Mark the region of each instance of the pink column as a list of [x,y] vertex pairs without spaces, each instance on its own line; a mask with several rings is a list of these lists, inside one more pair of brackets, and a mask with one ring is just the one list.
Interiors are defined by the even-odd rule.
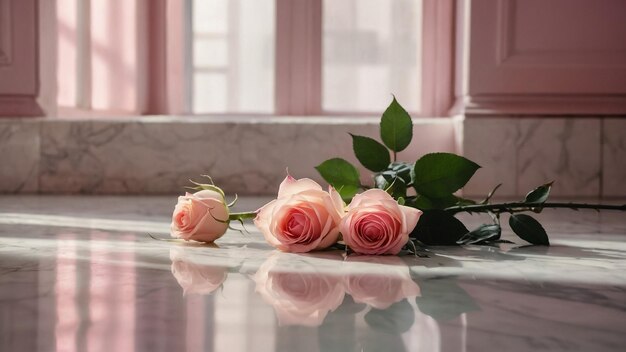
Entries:
[[18,1],[0,0],[0,116],[40,116],[44,113],[36,101],[39,88],[38,73],[38,60],[37,5],[37,0],[22,0]]

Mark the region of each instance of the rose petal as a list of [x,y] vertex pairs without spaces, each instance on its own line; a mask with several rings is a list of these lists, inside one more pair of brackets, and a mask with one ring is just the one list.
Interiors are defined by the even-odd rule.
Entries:
[[402,211],[405,216],[406,232],[409,233],[413,231],[413,230],[416,226],[423,212],[420,210],[415,208],[404,206],[400,206],[400,210]]
[[273,200],[261,208],[257,211],[257,215],[254,220],[255,226],[260,229],[266,241],[271,245],[275,247],[281,244],[276,238],[270,229],[270,223],[271,215],[274,211],[279,201]]
[[278,198],[286,197],[308,190],[322,190],[321,186],[316,182],[310,179],[306,178],[301,179],[297,180],[290,176],[287,176],[283,181],[279,187]]

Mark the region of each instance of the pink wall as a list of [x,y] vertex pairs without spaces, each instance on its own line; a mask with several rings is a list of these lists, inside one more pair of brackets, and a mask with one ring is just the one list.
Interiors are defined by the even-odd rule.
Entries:
[[[188,113],[185,71],[185,8],[183,0],[94,0],[87,2],[76,0],[58,0],[40,3],[36,0],[0,0],[0,115],[17,116],[43,115],[40,103],[49,115],[54,113],[53,98],[58,92],[59,105],[73,108],[137,114],[150,113]],[[456,25],[456,110],[470,114],[626,114],[626,2],[621,0],[523,0],[492,0],[470,1],[458,0]],[[435,96],[426,110],[439,113],[449,101],[451,56],[444,45],[432,45],[448,38],[454,26],[446,15],[454,11],[451,1],[425,0],[424,60],[430,69],[424,73],[424,91]],[[278,113],[303,113],[285,103],[299,98],[278,100]],[[50,13],[56,10],[56,22]],[[307,60],[296,60],[306,66]],[[289,79],[278,77],[278,83]],[[297,69],[298,74],[310,69]],[[37,26],[42,28],[38,39]],[[295,50],[298,55],[307,51]],[[289,96],[293,91],[278,96]]]

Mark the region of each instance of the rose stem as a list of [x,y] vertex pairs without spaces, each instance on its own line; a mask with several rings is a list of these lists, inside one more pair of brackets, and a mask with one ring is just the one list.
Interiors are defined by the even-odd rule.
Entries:
[[229,218],[229,220],[240,220],[251,219],[255,218],[257,214],[256,211],[252,211],[254,212],[240,212],[230,213]]
[[626,204],[622,205],[589,204],[585,203],[537,203],[515,202],[510,203],[470,205],[449,207],[443,210],[455,214],[461,212],[492,212],[501,213],[506,212],[510,213],[540,210],[544,208],[567,208],[576,210],[581,209],[610,210],[617,210],[626,211]]

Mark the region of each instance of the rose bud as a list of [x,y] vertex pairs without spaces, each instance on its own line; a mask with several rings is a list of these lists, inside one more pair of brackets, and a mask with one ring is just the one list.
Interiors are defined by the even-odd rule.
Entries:
[[410,232],[414,229],[422,212],[417,209],[400,205],[386,192],[380,189],[370,189],[354,197],[340,225],[340,230],[345,244],[358,254],[374,255],[385,254],[398,254],[408,241]]
[[228,227],[229,213],[223,194],[214,190],[202,190],[192,194],[188,193],[184,196],[180,196],[174,210],[171,225],[171,236],[177,238],[181,238],[185,240],[193,240],[203,242],[212,242],[221,237],[226,231]]

